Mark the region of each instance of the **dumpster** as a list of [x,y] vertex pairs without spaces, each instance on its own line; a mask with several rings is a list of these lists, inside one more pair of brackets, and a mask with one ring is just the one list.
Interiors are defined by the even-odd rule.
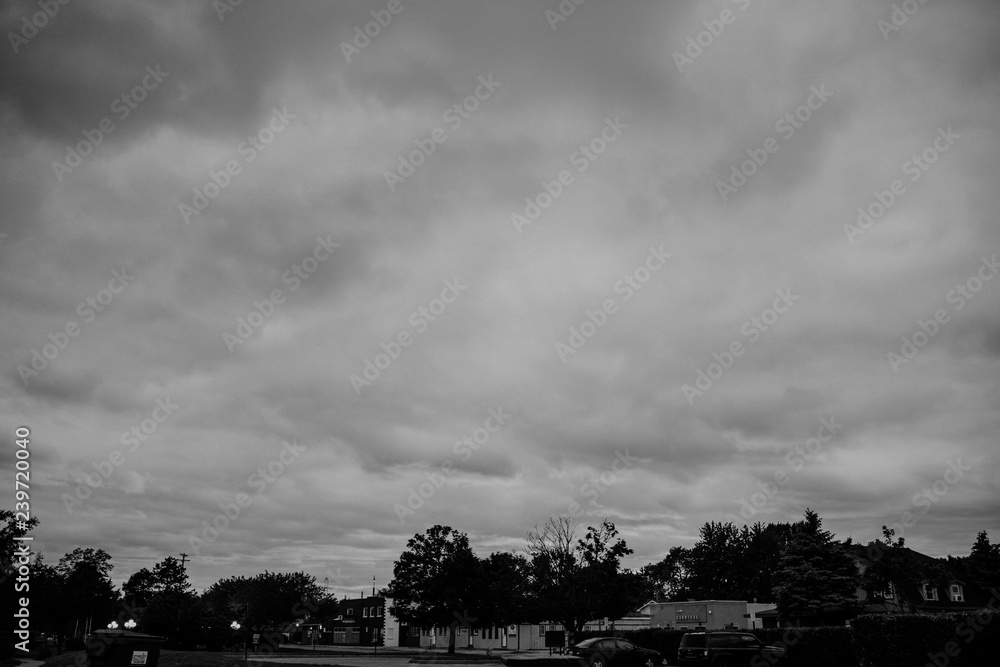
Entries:
[[133,666],[156,667],[158,663],[160,647],[166,640],[165,638],[136,632],[117,630],[98,630],[87,637],[86,649],[90,667],[128,667]]

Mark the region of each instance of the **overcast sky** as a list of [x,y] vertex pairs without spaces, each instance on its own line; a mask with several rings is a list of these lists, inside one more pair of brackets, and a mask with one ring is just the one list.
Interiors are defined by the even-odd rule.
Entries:
[[526,531],[552,515],[573,514],[582,527],[608,517],[635,551],[628,568],[659,560],[674,545],[692,546],[705,521],[796,521],[811,506],[837,536],[868,542],[894,522],[910,546],[930,555],[966,554],[980,529],[1000,540],[1000,265],[1000,188],[1000,7],[994,2],[810,2],[719,0],[708,2],[420,2],[150,2],[70,2],[48,17],[35,2],[3,2],[0,266],[0,446],[11,505],[16,427],[30,428],[31,514],[41,519],[34,544],[51,563],[75,547],[100,546],[113,556],[115,583],[169,555],[189,554],[188,574],[199,589],[230,575],[305,569],[343,596],[386,584],[408,537],[438,522],[468,533],[478,554],[522,548]]

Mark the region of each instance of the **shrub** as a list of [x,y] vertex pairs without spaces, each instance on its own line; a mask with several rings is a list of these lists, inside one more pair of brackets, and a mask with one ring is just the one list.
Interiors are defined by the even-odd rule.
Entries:
[[953,635],[949,639],[930,649],[924,657],[924,663],[936,665],[940,667],[974,667],[993,663],[1000,654],[1000,620],[997,613],[984,609],[977,612],[948,615]]
[[879,614],[862,614],[852,621],[855,649],[862,664],[877,667],[907,667],[922,666],[929,661],[928,655],[943,650],[946,644],[953,639],[958,622],[954,614],[909,614],[901,615]]

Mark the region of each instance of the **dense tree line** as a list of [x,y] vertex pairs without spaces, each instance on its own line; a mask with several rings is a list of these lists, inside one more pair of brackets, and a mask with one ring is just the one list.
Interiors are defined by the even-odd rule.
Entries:
[[[316,583],[315,577],[302,572],[288,573],[265,572],[251,577],[231,577],[220,580],[198,595],[190,585],[185,567],[179,559],[168,555],[151,569],[143,568],[135,573],[117,591],[111,580],[111,556],[102,549],[78,548],[64,555],[56,565],[50,565],[42,555],[35,556],[31,564],[27,591],[16,592],[12,582],[15,538],[28,532],[17,528],[13,513],[2,509],[0,513],[0,565],[2,569],[4,610],[13,607],[18,596],[30,599],[31,630],[53,634],[61,648],[81,648],[80,636],[87,632],[105,628],[113,621],[122,630],[129,619],[136,622],[136,630],[168,638],[167,647],[189,649],[199,646],[215,649],[242,644],[248,635],[267,630],[288,630],[296,620],[335,618],[337,611],[336,599]],[[234,620],[240,623],[240,631],[235,631],[231,626]],[[14,645],[5,638],[5,647]]]
[[[393,569],[394,578],[382,593],[394,600],[389,610],[405,623],[419,627],[450,627],[449,649],[453,652],[457,627],[495,627],[524,622],[559,622],[573,636],[591,619],[619,618],[648,600],[735,599],[776,603],[785,622],[827,622],[856,613],[858,587],[876,600],[888,590],[897,591],[894,601],[901,613],[916,610],[918,585],[926,580],[944,587],[957,570],[963,581],[987,591],[1000,588],[1000,544],[991,544],[985,531],[978,534],[968,557],[940,559],[918,558],[893,531],[883,525],[883,537],[864,545],[834,539],[815,512],[807,509],[803,521],[737,527],[731,523],[706,522],[692,547],[671,546],[662,560],[633,571],[621,568],[622,559],[633,553],[610,521],[586,528],[581,538],[571,518],[556,517],[528,532],[522,553],[496,552],[481,558],[472,551],[467,535],[446,526],[435,526],[409,540]],[[62,645],[88,631],[133,619],[139,631],[169,637],[168,647],[187,648],[241,644],[248,633],[289,629],[296,620],[332,621],[338,614],[336,601],[308,573],[271,573],[221,579],[198,595],[192,588],[183,563],[172,556],[133,574],[118,591],[111,582],[111,555],[99,548],[76,548],[52,566],[39,554],[31,564],[30,594],[33,630],[55,634]],[[13,611],[18,595],[14,591],[16,539],[38,523],[18,529],[12,512],[0,509],[0,575],[3,585],[3,608]],[[238,620],[239,633],[229,626]]]
[[893,531],[883,526],[883,538],[864,545],[837,540],[814,511],[807,508],[803,520],[793,523],[772,523],[738,527],[731,523],[706,522],[693,548],[673,546],[662,560],[635,571],[621,569],[621,559],[632,552],[610,521],[588,528],[580,539],[570,518],[555,518],[527,533],[527,546],[522,554],[494,553],[480,560],[471,550],[467,535],[446,526],[435,526],[412,538],[394,568],[394,579],[384,593],[395,599],[391,611],[405,622],[424,627],[449,627],[449,650],[453,652],[456,628],[548,621],[561,623],[573,637],[589,620],[620,617],[649,600],[732,599],[775,603],[782,621],[793,624],[837,624],[860,612],[859,588],[877,601],[891,583],[901,611],[913,611],[921,582],[930,581],[944,587],[952,576],[944,565],[963,574],[963,579],[986,590],[1000,586],[1000,544],[991,544],[985,532],[979,534],[968,558],[931,559],[906,549],[902,538],[893,539]]
[[596,527],[588,527],[584,538],[577,538],[574,525],[569,518],[552,518],[543,526],[528,533],[525,554],[497,552],[480,559],[471,549],[467,535],[446,526],[436,525],[412,538],[394,566],[394,578],[383,593],[394,600],[390,611],[405,623],[426,627],[444,627],[449,629],[449,652],[454,652],[457,628],[502,626],[522,622],[558,621],[572,634],[582,629],[585,622],[605,616],[619,617],[633,608],[642,595],[640,578],[620,568],[621,557],[633,553],[619,536],[613,523],[606,521]]

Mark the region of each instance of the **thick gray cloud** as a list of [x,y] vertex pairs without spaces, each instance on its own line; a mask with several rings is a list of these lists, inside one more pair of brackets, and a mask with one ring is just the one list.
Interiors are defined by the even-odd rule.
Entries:
[[[907,544],[934,555],[966,553],[979,530],[998,531],[1000,472],[995,454],[1000,342],[997,203],[998,10],[993,2],[926,3],[897,27],[891,2],[586,2],[560,22],[559,2],[407,2],[322,3],[247,2],[220,16],[210,3],[69,3],[29,37],[35,2],[7,2],[0,15],[10,53],[0,61],[1,179],[5,203],[0,258],[4,462],[11,462],[15,426],[32,428],[32,510],[41,520],[36,545],[52,559],[78,546],[100,545],[113,554],[117,581],[169,554],[190,553],[189,573],[200,588],[228,574],[304,568],[344,593],[387,582],[407,538],[436,522],[469,532],[479,552],[520,548],[525,532],[551,515],[576,512],[581,523],[612,518],[636,552],[628,564],[635,568],[695,539],[705,520],[795,520],[811,506],[837,535],[867,542],[910,510]],[[933,486],[954,463],[964,474],[939,495]]]

